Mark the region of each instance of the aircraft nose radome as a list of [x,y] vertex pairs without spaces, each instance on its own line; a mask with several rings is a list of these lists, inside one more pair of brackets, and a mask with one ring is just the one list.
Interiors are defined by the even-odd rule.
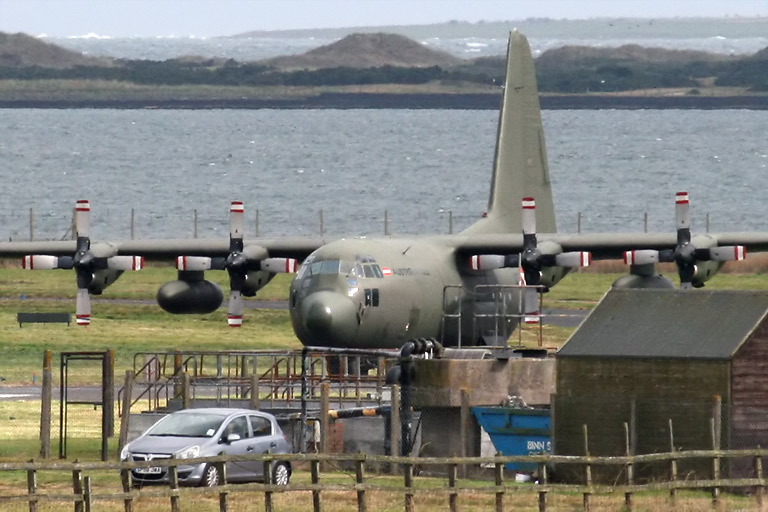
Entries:
[[354,336],[358,324],[354,306],[346,296],[332,292],[325,291],[314,293],[304,299],[301,309],[303,326],[316,343],[322,342],[332,346],[339,346],[350,342]]

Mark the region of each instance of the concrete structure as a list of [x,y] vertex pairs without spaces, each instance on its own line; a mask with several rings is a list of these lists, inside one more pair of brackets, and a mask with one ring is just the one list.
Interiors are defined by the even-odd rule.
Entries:
[[[583,425],[587,426],[589,452],[593,455],[621,455],[627,452],[626,438],[630,440],[629,450],[634,453],[667,452],[673,445],[675,450],[709,449],[714,445],[731,449],[768,445],[768,296],[766,292],[682,290],[612,290],[603,299],[557,354],[557,393],[554,403],[554,451],[558,454],[583,455],[585,450]],[[679,475],[689,472],[709,474],[712,463],[680,464]],[[668,472],[668,467],[648,466],[636,469],[642,478]],[[602,475],[606,479],[614,482],[619,475]]]

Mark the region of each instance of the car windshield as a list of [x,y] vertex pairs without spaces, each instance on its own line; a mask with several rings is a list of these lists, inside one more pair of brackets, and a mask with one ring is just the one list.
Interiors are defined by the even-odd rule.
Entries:
[[154,436],[200,437],[212,437],[220,427],[226,416],[218,414],[202,413],[197,414],[171,414],[162,419],[149,430],[148,434]]

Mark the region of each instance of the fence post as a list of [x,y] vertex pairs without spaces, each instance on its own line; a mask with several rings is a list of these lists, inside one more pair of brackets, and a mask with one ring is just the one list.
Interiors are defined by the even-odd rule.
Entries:
[[[330,398],[330,385],[327,381],[321,384],[320,431],[320,453],[324,454],[328,454],[329,444],[330,420],[329,416]],[[322,465],[322,470],[327,470],[327,461],[324,461]]]
[[714,507],[718,504],[720,491],[719,487],[717,484],[720,478],[720,459],[716,452],[719,448],[719,437],[717,437],[718,429],[716,424],[716,420],[713,416],[710,421],[711,427],[712,445],[713,455],[712,462],[713,480],[715,481],[715,485],[712,489],[712,502]]
[[503,512],[504,508],[504,480],[503,476],[504,464],[500,462],[496,462],[494,467],[495,471],[495,483],[496,487],[495,500],[495,507],[497,512]]
[[755,493],[758,509],[762,510],[764,489],[762,459],[759,455],[754,458],[755,476],[759,483]]
[[118,456],[127,443],[127,439],[130,425],[130,412],[132,400],[134,375],[132,370],[126,370],[124,384],[121,410],[122,414],[120,420],[120,429],[118,441]]
[[310,462],[311,478],[311,483],[313,487],[312,491],[312,495],[313,507],[314,512],[321,512],[321,492],[319,486],[320,460],[316,459],[312,459]]
[[191,404],[191,389],[190,378],[189,373],[185,371],[181,373],[182,403],[182,408],[186,409],[190,408]]
[[411,462],[407,462],[403,465],[404,479],[404,502],[405,512],[413,512],[413,500],[414,496],[412,488],[413,486],[413,467]]
[[[623,425],[625,436],[625,454],[628,458],[632,456],[632,448],[630,440],[630,431],[629,424],[625,422]],[[628,486],[633,486],[634,480],[633,470],[635,470],[631,459],[626,465],[627,483]],[[630,490],[625,493],[625,506],[627,510],[632,510],[632,491]]]
[[319,212],[319,220],[320,236],[324,236],[324,213],[322,209],[320,209]]
[[45,350],[44,355],[42,378],[41,411],[40,436],[41,445],[40,454],[42,458],[50,458],[50,443],[51,421],[52,391],[52,368],[51,364],[52,354],[51,350]]
[[193,234],[193,238],[198,238],[198,210],[194,209],[193,213],[194,219]]
[[539,512],[546,512],[547,508],[547,492],[546,487],[548,483],[547,466],[545,462],[541,462],[539,465],[539,472],[540,478],[539,482],[543,489],[538,493],[538,508]]
[[[228,482],[227,477],[227,469],[226,463],[222,461],[215,462],[215,464],[220,477],[219,486],[226,486]],[[226,512],[228,507],[228,490],[222,489],[219,493],[219,506],[220,512]]]
[[172,512],[180,512],[179,499],[179,494],[178,469],[175,464],[168,467],[169,477],[169,485],[171,492],[170,500],[171,508]]
[[[391,387],[390,427],[390,456],[397,456],[400,452],[400,437],[398,433],[400,432],[400,409],[401,405],[400,394],[400,386],[394,383]],[[398,473],[398,465],[392,461],[390,468],[390,473],[394,475]]]
[[364,473],[365,453],[359,452],[355,461],[356,473],[357,501],[358,512],[366,512],[367,510],[364,477]]
[[451,210],[449,210],[449,234],[453,234],[454,230],[454,222],[453,211]]
[[[73,469],[72,476],[73,489],[74,499],[74,512],[84,512],[83,495],[83,479],[82,470],[75,468],[77,469]],[[78,463],[77,459],[75,462]]]
[[[467,456],[467,452],[469,432],[470,411],[469,410],[469,393],[466,388],[462,388],[461,391],[460,426],[460,448],[459,456],[463,458]],[[466,464],[462,464],[461,473],[461,478],[467,478],[468,469]]]
[[250,380],[251,384],[250,405],[252,409],[256,410],[260,408],[260,392],[259,377],[257,373],[253,373]]
[[[126,469],[121,469],[120,473],[122,488],[124,493],[130,493],[131,489],[131,474],[130,470]],[[124,499],[124,508],[125,512],[132,512],[133,509],[132,506],[133,497],[129,494]]]
[[[675,449],[674,437],[673,424],[671,417],[668,421],[669,425],[669,430],[670,452],[674,454],[676,450]],[[670,460],[670,470],[671,480],[673,484],[677,479],[677,460],[674,456]],[[673,505],[674,505],[676,498],[676,489],[673,485],[670,489],[670,499]]]
[[[37,479],[36,470],[30,468],[27,472],[27,484],[29,497],[28,502],[30,512],[37,512],[38,508],[37,498],[32,497],[37,493]],[[30,462],[34,462],[33,458]]]
[[91,486],[91,476],[84,476],[83,496],[83,500],[84,504],[85,512],[91,512],[91,497],[92,493]]
[[135,237],[135,209],[131,207],[130,220],[130,238],[132,241]]
[[[583,507],[585,511],[588,511],[590,507],[590,497],[591,493],[589,491],[592,485],[592,477],[591,466],[588,460],[585,466],[585,484],[588,490],[583,493]],[[590,454],[588,444],[588,428],[586,424],[583,424],[584,448],[585,457],[589,458]]]
[[389,219],[388,210],[384,210],[384,235],[389,237],[390,233],[390,226]]
[[273,508],[272,495],[273,493],[271,489],[273,484],[272,465],[271,466],[272,460],[269,458],[265,458],[263,461],[263,467],[264,483],[267,489],[264,494],[265,504],[265,512],[272,512]]
[[458,472],[456,463],[450,463],[448,466],[448,485],[451,490],[449,497],[449,507],[451,512],[458,512],[458,494],[455,490],[457,483],[457,476]]

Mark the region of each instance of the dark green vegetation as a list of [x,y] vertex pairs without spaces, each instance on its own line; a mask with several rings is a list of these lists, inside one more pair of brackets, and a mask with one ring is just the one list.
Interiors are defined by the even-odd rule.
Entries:
[[[17,82],[6,82],[3,93],[7,100],[25,96],[9,93],[19,87],[26,89],[30,81],[81,81],[79,88],[102,90],[105,83],[117,83],[154,88],[171,86],[257,88],[363,87],[386,84],[431,87],[420,92],[473,92],[494,90],[504,77],[504,57],[463,60],[424,47],[415,41],[393,34],[353,34],[337,42],[300,55],[254,62],[186,57],[163,61],[94,59],[86,57],[24,35],[0,34],[0,80]],[[657,89],[656,95],[666,94],[660,89],[681,89],[695,96],[706,89],[729,87],[726,91],[719,89],[717,94],[737,94],[745,92],[768,92],[768,49],[746,57],[732,57],[693,51],[668,50],[630,45],[617,48],[566,47],[547,51],[537,60],[537,77],[541,92],[574,94]],[[135,92],[112,86],[111,93],[115,99],[134,96]],[[261,96],[274,95],[274,91],[262,91]],[[46,98],[41,91],[38,99]],[[360,88],[357,92],[370,92]]]

